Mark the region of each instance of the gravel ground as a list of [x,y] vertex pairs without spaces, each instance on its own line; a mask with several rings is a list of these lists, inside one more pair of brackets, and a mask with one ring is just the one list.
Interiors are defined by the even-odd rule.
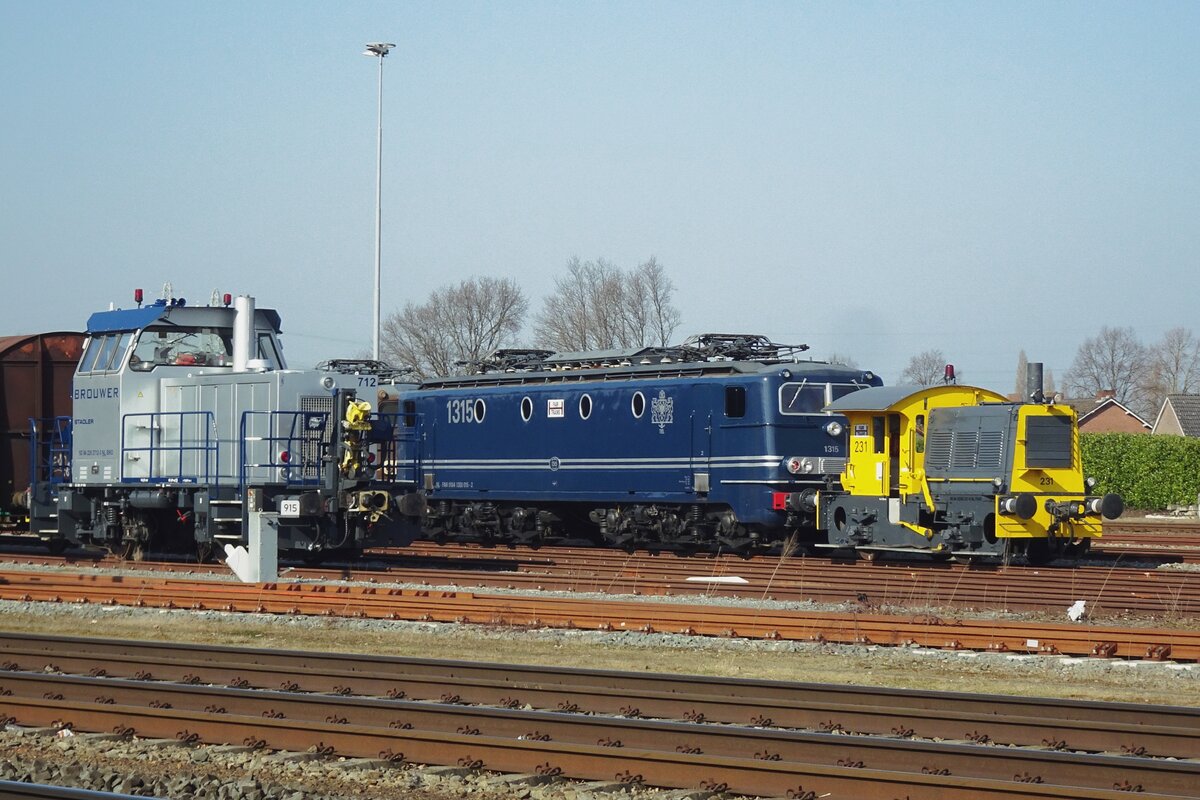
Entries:
[[191,746],[157,740],[121,740],[102,735],[59,736],[55,732],[9,726],[0,732],[0,746],[5,758],[0,767],[0,780],[61,785],[129,795],[204,800],[501,800],[675,800],[712,797],[710,792],[691,792],[625,787],[608,783],[559,780],[543,782],[535,776],[508,776],[476,770],[387,764],[376,760],[319,759],[302,754],[257,753],[241,747]]

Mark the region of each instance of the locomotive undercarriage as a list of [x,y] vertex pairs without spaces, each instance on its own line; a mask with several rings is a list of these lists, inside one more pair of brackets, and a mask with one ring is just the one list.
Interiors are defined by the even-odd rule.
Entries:
[[[225,543],[244,544],[241,500],[232,493],[210,493],[215,487],[131,489],[108,487],[98,494],[67,488],[59,489],[57,500],[42,511],[42,518],[56,516],[57,528],[38,531],[52,553],[60,553],[72,546],[101,547],[122,558],[141,561],[150,551],[173,554],[194,552],[199,562],[211,560]],[[280,551],[297,551],[310,560],[346,547],[367,536],[367,516],[362,514],[344,515],[344,527],[321,513],[278,527]],[[318,497],[315,506],[323,505]]]
[[889,519],[889,510],[886,499],[848,498],[835,501],[826,512],[832,523],[827,526],[828,537],[826,547],[853,549],[868,560],[883,552],[922,552],[939,558],[989,561],[1023,559],[1030,564],[1043,564],[1058,558],[1079,558],[1090,550],[1090,539],[1074,537],[1069,523],[1055,523],[1044,538],[997,538],[996,521],[991,509],[994,499],[985,495],[974,503],[968,501],[951,508],[938,509],[932,512],[925,507],[901,506],[898,519],[914,526],[908,527]]
[[425,535],[437,541],[469,541],[490,544],[550,544],[582,539],[592,543],[632,550],[638,548],[690,551],[719,551],[747,552],[766,549],[780,542],[762,536],[757,530],[740,523],[728,507],[718,506],[663,504],[635,504],[606,507],[585,507],[578,504],[555,504],[539,507],[500,502],[439,501],[430,505],[423,523]]

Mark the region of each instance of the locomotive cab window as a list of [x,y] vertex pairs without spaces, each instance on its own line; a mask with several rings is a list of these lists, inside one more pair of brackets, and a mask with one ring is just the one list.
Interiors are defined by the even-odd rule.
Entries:
[[826,395],[827,383],[812,383],[805,380],[797,382],[790,382],[782,384],[779,390],[779,409],[781,414],[790,415],[820,413],[826,404]]
[[746,408],[746,391],[745,387],[733,386],[727,386],[725,389],[725,416],[731,418],[741,418],[745,416]]
[[131,332],[124,332],[92,337],[79,364],[78,373],[114,371],[120,369],[127,349],[132,336]]
[[273,370],[278,370],[284,368],[282,356],[277,348],[275,339],[268,333],[259,333],[258,338],[258,353],[257,358],[266,361],[268,369]]
[[129,361],[131,370],[148,371],[158,366],[196,366],[219,367],[232,366],[232,345],[230,331],[223,329],[174,327],[142,330]]

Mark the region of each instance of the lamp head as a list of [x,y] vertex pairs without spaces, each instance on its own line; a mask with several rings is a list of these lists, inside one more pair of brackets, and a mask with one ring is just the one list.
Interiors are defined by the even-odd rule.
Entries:
[[366,56],[376,56],[381,58],[386,57],[389,51],[396,46],[394,43],[373,42],[366,44],[366,49],[362,54]]

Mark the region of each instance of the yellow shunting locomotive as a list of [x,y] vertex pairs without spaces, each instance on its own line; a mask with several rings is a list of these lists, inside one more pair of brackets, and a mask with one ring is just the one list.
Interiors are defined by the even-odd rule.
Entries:
[[1042,402],[1040,387],[1031,393],[1034,402],[1013,402],[995,392],[971,386],[940,385],[927,387],[876,387],[850,393],[825,409],[848,417],[850,456],[838,489],[820,492],[817,499],[818,528],[828,535],[824,547],[854,549],[867,553],[883,551],[923,551],[942,557],[995,557],[1024,556],[1032,563],[1081,554],[1101,532],[1102,518],[1116,519],[1125,507],[1118,494],[1093,495],[1094,480],[1083,475],[1076,412],[1069,406]]

